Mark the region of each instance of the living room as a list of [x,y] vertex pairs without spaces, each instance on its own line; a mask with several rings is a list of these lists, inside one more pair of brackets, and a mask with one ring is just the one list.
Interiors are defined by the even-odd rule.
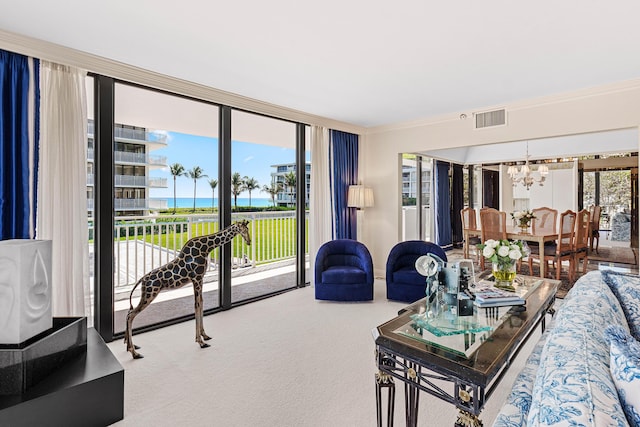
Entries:
[[[86,19],[82,31],[72,31],[73,23],[30,27],[27,23],[28,8],[47,10],[47,16],[59,16],[61,24],[70,14],[71,5],[49,10],[51,6],[25,3],[12,6],[0,20],[0,49],[82,68],[97,76],[104,76],[181,97],[189,97],[236,108],[240,111],[299,124],[313,125],[358,134],[360,144],[358,181],[374,190],[375,205],[366,208],[359,224],[361,234],[357,237],[371,251],[376,277],[383,277],[388,254],[392,247],[401,240],[402,228],[401,155],[405,153],[432,155],[438,150],[480,147],[495,144],[529,141],[533,152],[535,141],[601,134],[611,132],[628,132],[632,135],[624,150],[637,153],[640,143],[637,130],[640,123],[640,65],[626,54],[612,58],[614,46],[627,53],[634,50],[629,40],[637,40],[633,20],[637,5],[625,4],[626,12],[614,17],[624,22],[606,29],[600,29],[609,18],[610,11],[601,11],[605,16],[595,17],[600,7],[590,6],[579,29],[570,35],[562,33],[563,26],[540,11],[508,7],[500,19],[475,6],[463,13],[449,6],[433,15],[424,5],[416,3],[414,17],[388,7],[368,12],[366,30],[374,39],[363,41],[357,31],[344,29],[347,36],[332,35],[325,40],[310,40],[304,45],[291,44],[296,35],[308,33],[306,14],[286,16],[293,11],[281,3],[263,11],[270,24],[266,26],[252,15],[249,22],[256,28],[254,36],[238,35],[238,46],[229,45],[215,53],[220,55],[227,50],[235,52],[224,59],[208,58],[207,66],[201,67],[191,61],[221,40],[211,41],[198,48],[195,44],[203,34],[185,40],[189,27],[206,27],[212,16],[221,16],[210,9],[198,26],[188,24],[181,30],[170,31],[172,18],[197,19],[165,4],[167,16],[160,11],[136,10],[137,6],[115,5],[113,11],[118,16],[100,23],[103,32],[95,43],[80,34],[90,34],[93,29],[86,26],[92,19]],[[314,77],[308,72],[317,64],[312,61],[296,66],[294,57],[279,58],[277,49],[268,52],[276,59],[257,53],[264,44],[252,45],[261,33],[273,35],[273,42],[266,42],[267,46],[287,46],[300,57],[307,46],[324,46],[324,52],[330,52],[348,38],[345,55],[350,66],[340,71],[330,67]],[[110,347],[130,370],[161,354],[166,362],[162,369],[172,365],[171,354],[151,343],[161,330],[138,335],[150,357],[133,365],[122,353],[128,356],[120,342],[111,342]],[[458,36],[438,25],[440,34],[419,32],[428,16],[457,16],[461,14],[466,18]],[[501,77],[480,85],[473,73],[462,75],[462,70],[486,67],[495,62],[505,66],[507,61],[517,65],[502,71]],[[356,341],[364,346],[371,345],[370,330],[402,308],[399,303],[379,306],[380,320],[363,321],[359,331],[367,336]],[[348,365],[363,374],[364,393],[372,392],[365,401],[354,402],[354,406],[371,404],[373,397],[372,375],[374,362],[358,355],[358,362],[372,364],[365,368]],[[381,10],[399,15],[412,23],[395,29],[396,42],[388,44],[384,41],[387,31],[375,31],[389,24]],[[508,51],[510,55],[473,53],[472,45],[477,34],[500,39],[494,52]],[[476,118],[480,113],[505,110],[506,124],[477,130]],[[335,316],[347,323],[352,309],[354,314],[371,307],[365,306],[318,304],[316,310],[331,307],[339,311]],[[528,13],[558,32],[538,47],[539,31],[527,24],[537,19],[525,19]],[[311,86],[330,87],[335,83],[321,80],[321,75],[337,78],[342,84],[331,91],[332,97],[300,95],[311,92]],[[300,410],[294,418],[283,421],[281,425],[322,425],[329,421],[320,414],[301,422]],[[323,6],[333,11],[352,14],[351,19],[362,20],[359,12],[372,6],[361,4],[354,9],[336,3]],[[561,74],[551,59],[544,68],[541,64],[545,58],[562,58],[562,54],[571,55],[563,64],[574,63],[575,69]],[[246,83],[211,77],[216,69],[231,75],[253,72]],[[586,7],[578,3],[563,7],[555,15],[573,21],[576,11]],[[204,318],[214,326],[222,318],[242,309],[251,311],[252,303]],[[166,329],[170,335],[191,335],[192,320]],[[402,59],[400,55],[403,34],[410,39],[420,39]],[[450,83],[448,91],[439,91],[438,86],[420,87],[421,79]],[[373,418],[359,413],[342,419],[368,426]],[[358,71],[353,55],[361,47],[368,66]],[[145,415],[137,413],[131,402],[126,409],[133,423],[141,423]],[[318,34],[330,17],[324,11],[320,19],[313,21]],[[547,50],[562,36],[567,43],[553,55]],[[593,32],[612,38],[598,44],[590,32],[595,25],[601,30]],[[135,26],[145,36],[159,32],[157,40],[138,38],[132,31]],[[367,86],[362,82],[383,69],[386,75]],[[427,50],[428,45],[445,38],[451,38],[441,49]],[[159,64],[152,61],[171,49],[175,55],[172,60],[162,59]],[[436,72],[427,57],[436,57],[445,65]],[[382,278],[376,280],[376,299],[385,299],[379,287],[384,286]],[[276,84],[274,75],[281,72],[292,86],[282,83]],[[205,350],[184,360],[195,363],[205,357]],[[398,83],[413,74],[412,70],[421,75],[406,85]],[[597,153],[610,153],[613,149],[605,140]],[[141,390],[135,388],[137,394],[130,397],[132,402],[145,400]],[[525,157],[520,149],[517,154],[504,161],[518,161]],[[277,37],[276,23],[289,30]],[[233,8],[229,16],[245,17],[244,13]],[[78,4],[78,10],[98,14],[99,12]],[[158,384],[146,377],[143,382],[151,389]],[[547,82],[535,90],[527,85],[537,82]],[[225,321],[228,326],[244,321],[240,318]],[[242,425],[247,419],[239,418],[228,425]],[[506,40],[505,34],[518,34],[517,40]],[[296,290],[312,298],[308,287]],[[538,153],[536,158],[549,158],[549,153]],[[302,395],[309,391],[302,387],[294,389]],[[117,19],[133,19],[127,26]],[[479,15],[487,21],[473,24]],[[223,336],[231,346],[231,333]],[[234,388],[235,397],[240,398],[241,390]],[[618,72],[599,76],[612,68]],[[111,259],[104,259],[103,263],[111,268]],[[266,313],[278,310],[269,304]],[[261,318],[254,319],[245,313],[246,318],[258,323]],[[192,424],[206,424],[207,420],[200,419]],[[226,34],[233,34],[234,28],[226,27]],[[171,346],[182,345],[183,336]],[[268,356],[278,358],[275,348]],[[254,392],[251,397],[259,400],[260,393]],[[340,329],[338,322],[332,322],[332,328]],[[162,31],[158,31],[157,23],[164,23]],[[287,411],[281,408],[277,415],[283,416]],[[231,387],[231,379],[225,378],[224,383]],[[518,45],[526,41],[529,50]],[[287,72],[282,72],[282,63],[288,66]],[[144,411],[156,411],[149,404]],[[329,347],[332,341],[328,338],[323,343]],[[275,399],[269,404],[276,407],[279,402]],[[163,391],[172,386],[163,382]],[[193,42],[193,50],[183,48]],[[559,6],[548,3],[549,10]],[[437,26],[430,17],[428,25]],[[296,268],[304,269],[304,260]],[[185,370],[184,362],[175,362]],[[488,78],[493,74],[488,71],[483,77]],[[322,365],[323,369],[331,369],[331,365]],[[270,390],[264,386],[263,393],[268,394]],[[457,46],[465,51],[456,53]],[[252,411],[248,404],[243,410]],[[202,75],[195,72],[207,69]],[[180,381],[174,374],[171,380]],[[267,373],[270,366],[262,366]],[[142,25],[151,25],[141,31]],[[280,372],[271,372],[275,378]],[[202,384],[203,393],[208,385]],[[259,9],[263,5],[251,5]],[[266,91],[273,88],[275,94]]]

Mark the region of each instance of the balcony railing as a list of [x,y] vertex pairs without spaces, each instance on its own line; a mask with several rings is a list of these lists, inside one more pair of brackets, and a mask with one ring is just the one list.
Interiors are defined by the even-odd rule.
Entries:
[[[116,288],[134,285],[138,279],[149,271],[165,264],[174,258],[186,242],[193,237],[215,233],[219,230],[218,215],[190,215],[179,218],[172,222],[162,222],[173,218],[161,217],[156,218],[144,217],[120,217],[114,226],[115,284]],[[238,235],[232,242],[232,252],[235,266],[251,267],[294,258],[296,254],[296,223],[295,212],[265,212],[239,213],[231,215],[233,222],[245,219],[250,221],[249,225],[252,243],[249,247]],[[219,250],[214,250],[210,256],[209,270],[214,274],[218,267],[219,259]],[[90,236],[94,232],[90,227]]]
[[120,175],[114,175],[114,182],[115,186],[126,186],[147,187],[147,178],[144,176]]
[[165,178],[150,177],[148,180],[148,185],[149,187],[158,188],[167,188],[167,179]]

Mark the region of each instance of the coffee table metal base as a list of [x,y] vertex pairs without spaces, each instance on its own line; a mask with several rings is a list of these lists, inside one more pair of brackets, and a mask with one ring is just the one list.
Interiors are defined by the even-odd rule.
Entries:
[[[377,426],[382,427],[381,387],[388,387],[387,383],[393,383],[393,378],[397,378],[404,383],[405,391],[405,403],[406,425],[410,427],[417,427],[419,399],[419,391],[423,391],[456,406],[460,411],[455,425],[468,427],[475,426],[482,426],[482,422],[478,418],[485,401],[484,389],[476,385],[465,382],[459,378],[436,373],[428,370],[423,371],[422,365],[388,349],[378,346],[377,351],[377,363],[380,370],[376,375],[377,409]],[[393,426],[395,384],[389,391],[387,418],[387,426]],[[454,394],[449,393],[435,383],[435,381],[443,381],[453,384]],[[380,383],[379,378],[388,378],[386,383]]]

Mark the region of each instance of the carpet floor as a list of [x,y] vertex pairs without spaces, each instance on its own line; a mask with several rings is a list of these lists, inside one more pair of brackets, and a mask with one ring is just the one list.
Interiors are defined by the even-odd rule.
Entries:
[[[309,286],[203,318],[206,332],[213,337],[210,348],[200,349],[194,341],[194,322],[190,321],[134,336],[145,358],[133,360],[120,339],[108,344],[125,369],[125,418],[115,426],[226,426],[280,427],[297,426],[367,427],[376,425],[376,410],[374,376],[376,370],[372,329],[394,317],[405,304],[386,300],[386,281],[377,279],[374,285],[374,301],[359,303],[341,303],[314,300],[314,287]],[[540,335],[537,329],[518,356],[485,406],[482,417],[486,425],[491,425],[510,389],[513,381]],[[419,409],[419,426],[452,426],[458,413],[453,406],[427,394],[420,392]],[[404,425],[404,388],[398,383],[396,388],[395,409],[395,425]],[[452,393],[452,386],[445,384],[438,384]]]

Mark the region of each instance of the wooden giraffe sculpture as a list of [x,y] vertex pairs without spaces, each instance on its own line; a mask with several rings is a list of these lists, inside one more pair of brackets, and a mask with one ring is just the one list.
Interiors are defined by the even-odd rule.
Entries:
[[[196,341],[202,349],[210,346],[202,340],[212,339],[204,332],[203,321],[203,279],[207,266],[209,253],[215,248],[230,242],[236,235],[240,234],[248,245],[252,244],[247,225],[248,221],[244,220],[235,223],[214,234],[196,237],[188,240],[176,258],[166,264],[147,273],[136,283],[130,294],[130,309],[126,318],[126,328],[124,341],[128,352],[130,351],[134,359],[143,358],[141,354],[135,351],[140,348],[134,345],[132,339],[132,324],[135,317],[150,304],[163,289],[177,289],[190,282],[193,284],[195,304]],[[141,297],[138,305],[134,308],[131,302],[132,295],[139,284],[141,288]]]

